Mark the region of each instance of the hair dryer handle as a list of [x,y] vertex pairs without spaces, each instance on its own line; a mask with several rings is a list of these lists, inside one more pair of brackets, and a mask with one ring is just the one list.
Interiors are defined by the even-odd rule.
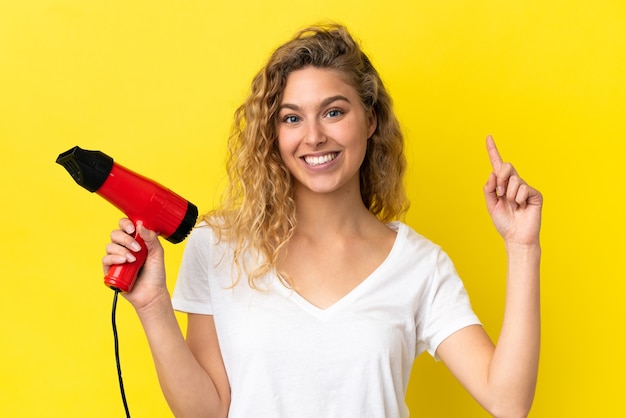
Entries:
[[133,262],[128,262],[124,264],[115,265],[111,266],[104,279],[105,285],[113,289],[117,289],[123,292],[128,292],[132,290],[138,275],[139,271],[145,262],[147,255],[147,249],[143,239],[136,232],[134,237],[141,247],[140,251],[133,253],[137,259]]

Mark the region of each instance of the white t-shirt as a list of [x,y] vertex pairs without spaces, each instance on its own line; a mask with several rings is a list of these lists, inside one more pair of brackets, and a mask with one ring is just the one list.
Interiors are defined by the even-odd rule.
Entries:
[[438,345],[447,337],[459,329],[479,322],[471,307],[467,294],[448,256],[437,246],[399,221],[388,225],[398,233],[395,242],[385,261],[357,287],[333,305],[325,309],[318,308],[284,285],[271,273],[259,279],[257,289],[251,289],[245,276],[232,288],[232,253],[227,243],[219,243],[210,227],[197,227],[189,237],[173,297],[174,309],[190,313],[213,315],[220,347],[231,388],[230,418],[250,417],[285,418],[407,417],[409,413],[405,403],[405,394],[414,358],[425,350],[434,356]]

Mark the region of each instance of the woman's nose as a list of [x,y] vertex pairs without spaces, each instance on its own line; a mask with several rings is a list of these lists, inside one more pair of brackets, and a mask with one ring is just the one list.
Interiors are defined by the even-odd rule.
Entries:
[[325,134],[323,128],[319,122],[320,121],[314,121],[307,124],[307,128],[305,134],[305,143],[312,146],[316,147],[326,142],[327,139]]

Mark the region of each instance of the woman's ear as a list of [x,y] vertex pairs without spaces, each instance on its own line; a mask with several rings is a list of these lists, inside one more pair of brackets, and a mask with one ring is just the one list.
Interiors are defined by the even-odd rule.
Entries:
[[369,121],[368,128],[368,134],[367,139],[371,138],[377,127],[377,121],[376,114],[373,109],[372,109],[368,118],[368,123]]

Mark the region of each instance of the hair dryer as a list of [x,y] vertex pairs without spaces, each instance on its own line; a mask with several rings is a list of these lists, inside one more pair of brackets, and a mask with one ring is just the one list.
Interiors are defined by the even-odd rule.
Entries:
[[[77,146],[58,155],[56,162],[64,167],[79,185],[91,192],[95,192],[111,203],[127,215],[133,222],[142,221],[145,227],[158,233],[169,241],[175,244],[184,240],[194,226],[199,212],[195,205],[161,185],[114,162],[112,158],[99,151],[83,150]],[[144,264],[147,254],[144,242],[136,232],[134,237],[143,248],[136,254],[136,262],[111,266],[104,279],[105,285],[115,290],[126,292],[130,291],[134,284],[139,270]]]

